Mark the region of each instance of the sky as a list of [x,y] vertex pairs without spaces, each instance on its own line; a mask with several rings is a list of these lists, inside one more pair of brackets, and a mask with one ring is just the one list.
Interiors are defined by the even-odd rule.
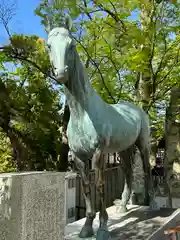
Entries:
[[[46,38],[46,34],[41,23],[41,18],[35,15],[34,11],[39,4],[41,0],[9,0],[12,2],[16,1],[17,5],[16,10],[16,14],[11,21],[9,25],[9,27],[11,31],[11,33],[25,34],[30,35],[34,34],[39,36],[40,37]],[[6,43],[8,40],[8,36],[1,23],[0,28],[0,44]],[[0,4],[3,2],[7,2],[4,0],[0,0]]]

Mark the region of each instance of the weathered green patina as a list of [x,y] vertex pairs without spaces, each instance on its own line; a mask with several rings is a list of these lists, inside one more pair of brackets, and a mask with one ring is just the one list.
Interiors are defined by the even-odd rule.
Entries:
[[[51,28],[47,29],[48,35],[47,45],[51,63],[52,63],[56,79],[59,83],[64,84],[65,94],[70,110],[70,118],[67,130],[68,141],[74,160],[76,170],[81,174],[83,194],[86,202],[86,222],[80,233],[80,237],[85,238],[93,235],[92,225],[95,215],[93,204],[90,197],[90,188],[88,178],[88,174],[85,170],[88,163],[88,159],[92,159],[96,174],[96,185],[100,198],[100,226],[97,235],[98,240],[110,238],[107,226],[108,215],[107,215],[104,197],[104,172],[106,163],[103,157],[104,153],[109,153],[120,152],[130,159],[133,157],[133,151],[135,144],[139,149],[142,157],[145,174],[145,180],[148,187],[146,190],[146,197],[148,198],[149,191],[151,188],[151,178],[149,162],[149,122],[148,117],[142,109],[135,105],[125,101],[121,101],[117,104],[112,105],[105,103],[92,87],[85,70],[81,62],[78,54],[70,31],[72,26],[71,18],[67,16],[63,25],[62,22],[59,27]],[[126,178],[124,191],[122,195],[122,210],[126,211],[126,205],[130,197],[132,177],[130,162],[132,161],[127,160],[128,164],[125,167],[125,174]]]

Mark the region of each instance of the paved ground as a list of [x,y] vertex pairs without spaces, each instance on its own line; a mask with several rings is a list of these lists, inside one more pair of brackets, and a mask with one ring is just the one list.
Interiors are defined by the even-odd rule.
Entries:
[[[164,209],[153,211],[149,211],[148,207],[136,206],[129,206],[129,210],[126,214],[122,214],[116,213],[116,209],[115,206],[108,208],[109,219],[108,226],[111,233],[112,240],[120,240],[118,239],[125,240],[131,240],[132,239],[137,240],[144,239],[142,240],[155,239],[160,239],[158,238],[153,238],[149,237],[173,217],[171,216],[178,213],[171,209]],[[66,230],[66,235],[65,240],[79,240],[78,234],[80,231],[85,220],[86,219],[82,219],[75,222],[67,225]],[[94,224],[95,234],[99,225],[98,214],[97,215]],[[92,237],[91,240],[96,238]]]

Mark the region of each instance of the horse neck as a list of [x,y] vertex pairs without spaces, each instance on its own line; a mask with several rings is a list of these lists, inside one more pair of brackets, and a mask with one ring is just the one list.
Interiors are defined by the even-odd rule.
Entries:
[[75,51],[73,55],[74,55],[73,63],[69,64],[70,68],[69,73],[69,78],[68,82],[65,86],[65,93],[67,101],[68,104],[70,109],[71,117],[78,119],[84,115],[88,111],[90,103],[90,101],[92,105],[94,99],[97,99],[97,95],[93,88],[92,87],[89,80],[84,68],[79,58],[78,54],[75,49],[74,51]]

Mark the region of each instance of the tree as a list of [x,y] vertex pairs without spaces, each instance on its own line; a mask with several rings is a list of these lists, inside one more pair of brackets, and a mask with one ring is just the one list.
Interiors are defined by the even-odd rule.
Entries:
[[[3,94],[7,89],[6,99],[0,99],[1,105],[8,105],[2,108],[2,115],[5,121],[0,124],[4,132],[10,138],[17,170],[39,170],[58,169],[57,165],[61,140],[61,136],[59,130],[61,119],[59,112],[60,108],[59,99],[59,91],[48,81],[47,76],[50,71],[50,67],[49,60],[44,50],[44,47],[38,37],[34,36],[29,37],[21,35],[13,35],[11,38],[11,44],[1,48],[1,64],[7,63],[16,64],[15,71],[11,72],[7,68],[3,67],[3,80],[1,90]],[[6,121],[4,117],[7,115],[8,119]],[[5,110],[8,114],[5,115]],[[7,126],[2,125],[5,123]]]
[[3,132],[1,129],[0,134],[0,158],[1,156],[0,161],[0,172],[11,172],[15,171],[15,167],[12,160],[11,147],[10,141],[9,140]]
[[[128,99],[135,100],[135,96],[139,97],[138,102],[141,102],[148,111],[162,96],[159,92],[159,88],[164,88],[163,96],[176,82],[170,81],[170,75],[177,71],[179,48],[178,22],[177,17],[179,13],[178,5],[164,2],[159,4],[153,1],[143,1],[132,1],[128,1],[113,3],[110,1],[63,1],[63,3],[58,1],[41,1],[40,7],[36,9],[36,13],[42,17],[45,25],[46,15],[52,16],[52,23],[59,24],[65,12],[69,12],[74,19],[74,37],[77,42],[77,48],[86,66],[94,86],[105,100],[113,103],[119,101],[119,95]],[[167,88],[165,87],[167,82],[172,82],[172,85]],[[130,90],[132,94],[122,94]],[[172,20],[176,25],[175,27],[171,25]],[[173,31],[174,38],[171,37]],[[134,14],[134,20],[131,19]]]

